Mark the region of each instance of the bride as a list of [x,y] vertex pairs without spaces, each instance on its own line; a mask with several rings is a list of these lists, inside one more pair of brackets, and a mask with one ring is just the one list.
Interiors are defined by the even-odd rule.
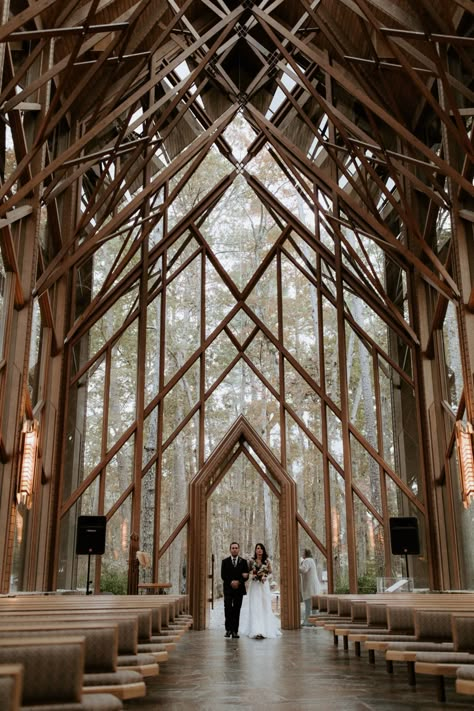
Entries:
[[249,562],[248,614],[248,628],[245,633],[252,638],[274,638],[280,636],[279,622],[273,613],[270,587],[268,579],[272,571],[271,563],[263,544],[257,543],[255,547],[254,557]]

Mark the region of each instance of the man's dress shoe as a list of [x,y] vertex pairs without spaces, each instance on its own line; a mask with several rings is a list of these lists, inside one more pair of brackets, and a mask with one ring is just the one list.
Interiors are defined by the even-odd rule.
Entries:
[[239,637],[238,633],[232,633],[232,638],[239,638]]
[[231,632],[230,631],[226,631],[225,633],[225,637],[228,638],[232,637],[231,636]]

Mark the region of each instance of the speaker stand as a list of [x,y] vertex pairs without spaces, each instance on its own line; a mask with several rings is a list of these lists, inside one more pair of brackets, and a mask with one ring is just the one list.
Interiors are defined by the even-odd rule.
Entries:
[[408,558],[408,555],[406,551],[404,554],[405,559],[406,573],[407,580],[409,577]]
[[92,594],[92,592],[89,587],[92,581],[90,579],[91,558],[91,554],[89,551],[88,555],[87,576],[87,577],[86,595]]

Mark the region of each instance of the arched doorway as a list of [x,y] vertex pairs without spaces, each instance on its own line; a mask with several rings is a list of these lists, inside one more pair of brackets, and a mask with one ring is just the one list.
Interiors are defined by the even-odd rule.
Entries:
[[190,596],[190,607],[195,629],[202,629],[206,628],[207,602],[208,538],[207,534],[208,520],[208,500],[214,490],[229,470],[233,463],[242,453],[249,457],[254,453],[263,465],[263,469],[255,458],[253,462],[256,469],[278,498],[280,514],[279,523],[281,582],[281,623],[283,629],[297,629],[300,625],[298,571],[297,511],[296,504],[296,484],[285,471],[273,454],[244,417],[240,416],[208,460],[191,482],[189,494],[190,510],[188,529],[188,549],[189,561],[188,592]]

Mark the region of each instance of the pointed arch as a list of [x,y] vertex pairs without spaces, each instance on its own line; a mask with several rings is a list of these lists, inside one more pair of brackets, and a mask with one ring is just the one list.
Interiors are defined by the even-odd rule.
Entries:
[[[190,511],[188,531],[189,583],[190,607],[195,629],[202,629],[206,626],[208,550],[207,542],[208,510],[208,500],[214,489],[227,473],[238,451],[244,448],[251,448],[263,463],[270,476],[277,482],[279,488],[272,491],[278,496],[280,507],[279,523],[281,568],[281,621],[283,629],[295,629],[300,627],[298,574],[297,513],[296,484],[277,460],[274,455],[245,417],[241,415],[236,420],[202,468],[191,481],[189,487],[189,503]],[[267,481],[264,471],[258,473]]]

